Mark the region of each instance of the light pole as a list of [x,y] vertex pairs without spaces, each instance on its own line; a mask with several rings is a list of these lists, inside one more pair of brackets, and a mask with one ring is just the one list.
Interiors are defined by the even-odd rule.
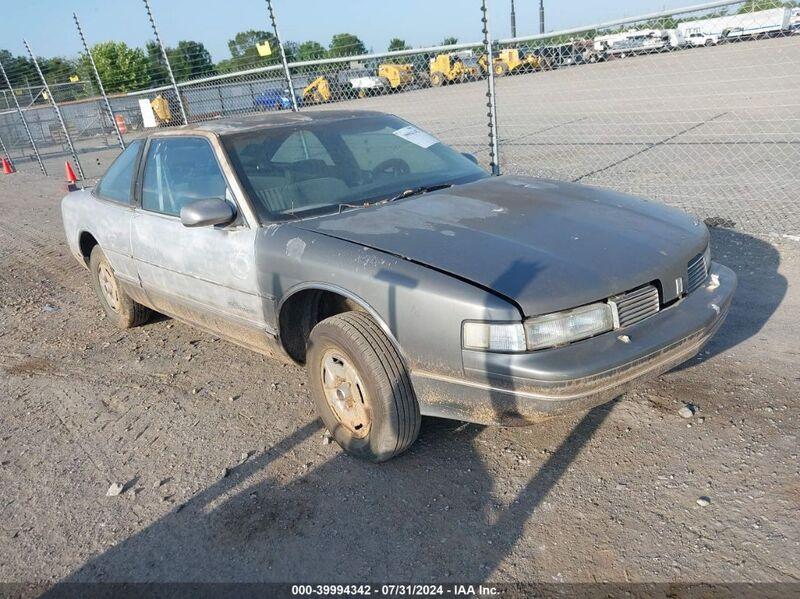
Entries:
[[511,33],[511,38],[516,38],[517,35],[516,30],[516,21],[515,8],[515,4],[514,0],[511,0],[511,11],[510,15]]
[[539,16],[540,24],[539,30],[540,34],[545,34],[545,23],[544,4],[544,0],[540,0],[539,5]]

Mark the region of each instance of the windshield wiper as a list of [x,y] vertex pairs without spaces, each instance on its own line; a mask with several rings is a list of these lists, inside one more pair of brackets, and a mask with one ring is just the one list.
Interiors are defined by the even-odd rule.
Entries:
[[393,197],[381,201],[380,203],[391,202],[409,197],[447,188],[452,187],[452,184],[446,183],[444,184],[440,184],[428,186],[422,186],[405,190]]

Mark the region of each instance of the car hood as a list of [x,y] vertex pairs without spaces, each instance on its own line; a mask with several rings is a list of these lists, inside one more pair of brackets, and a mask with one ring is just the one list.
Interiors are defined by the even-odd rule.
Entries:
[[675,277],[686,275],[687,262],[705,249],[709,235],[705,225],[681,211],[613,191],[567,183],[514,176],[492,177],[395,202],[297,222],[294,226],[387,252],[447,273],[487,289],[516,303],[527,317],[598,301],[649,282],[660,282],[664,302],[675,298]]

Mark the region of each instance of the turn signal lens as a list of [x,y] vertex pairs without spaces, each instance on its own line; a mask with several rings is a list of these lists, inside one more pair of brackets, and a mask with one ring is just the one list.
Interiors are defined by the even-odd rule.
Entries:
[[526,352],[526,344],[525,333],[522,323],[499,323],[465,322],[463,326],[462,342],[464,349],[468,349],[499,352]]

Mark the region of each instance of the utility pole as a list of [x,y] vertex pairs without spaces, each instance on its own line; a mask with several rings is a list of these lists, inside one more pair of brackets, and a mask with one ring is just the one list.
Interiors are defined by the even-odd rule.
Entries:
[[539,5],[539,18],[540,24],[539,31],[540,35],[545,33],[545,21],[544,4],[544,0],[540,0]]
[[514,0],[511,0],[511,11],[510,15],[511,33],[511,38],[517,38],[516,25],[515,4]]

